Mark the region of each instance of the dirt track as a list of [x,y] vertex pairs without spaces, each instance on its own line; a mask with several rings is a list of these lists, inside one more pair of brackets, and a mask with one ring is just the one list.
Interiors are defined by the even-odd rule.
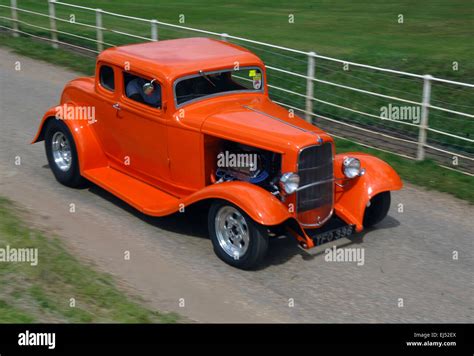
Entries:
[[[375,229],[356,237],[348,247],[364,248],[365,264],[325,262],[323,253],[312,255],[302,252],[289,238],[272,241],[266,267],[258,271],[246,272],[231,268],[216,258],[206,236],[205,215],[196,211],[161,219],[152,219],[142,215],[99,188],[75,190],[61,186],[54,179],[47,165],[43,144],[29,145],[44,111],[57,102],[64,83],[78,75],[69,71],[13,54],[0,48],[0,195],[9,197],[20,205],[35,225],[57,234],[73,252],[113,275],[127,288],[144,297],[151,306],[164,310],[173,310],[200,322],[472,322],[474,294],[473,264],[474,207],[441,193],[429,192],[410,186],[393,194],[390,216]],[[22,71],[15,71],[15,61],[21,61]],[[125,250],[131,253],[131,261],[124,261]],[[459,251],[459,260],[452,260],[453,250]],[[76,213],[69,213],[70,203],[75,203]],[[15,156],[21,156],[21,165],[15,166]],[[398,308],[398,298],[403,298],[404,308]],[[288,307],[289,297],[294,299],[295,307]],[[396,211],[399,203],[403,204],[403,213]],[[180,298],[185,300],[185,308],[179,306]]]

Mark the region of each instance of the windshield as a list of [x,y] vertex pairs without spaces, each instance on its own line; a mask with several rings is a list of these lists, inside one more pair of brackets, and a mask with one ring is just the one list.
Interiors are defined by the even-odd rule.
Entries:
[[257,67],[251,67],[249,68],[241,68],[238,70],[226,70],[215,72],[207,72],[199,71],[198,74],[178,80],[175,85],[175,92],[176,102],[178,106],[189,101],[196,100],[204,97],[218,95],[227,92],[259,92],[263,91],[263,78],[262,71]]

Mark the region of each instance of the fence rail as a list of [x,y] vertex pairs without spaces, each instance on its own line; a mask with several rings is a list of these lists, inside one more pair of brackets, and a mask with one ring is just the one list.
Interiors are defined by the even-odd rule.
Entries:
[[[0,16],[2,20],[9,22],[10,26],[1,25],[0,28],[11,30],[14,37],[23,34],[49,40],[54,48],[65,45],[95,53],[102,51],[106,47],[116,46],[111,42],[103,39],[110,34],[126,37],[131,40],[157,41],[162,39],[162,31],[169,29],[215,37],[225,41],[236,42],[272,54],[277,55],[303,66],[303,71],[299,73],[289,65],[271,65],[267,63],[266,68],[272,73],[290,78],[285,80],[281,76],[278,85],[272,83],[268,86],[278,98],[287,95],[303,100],[296,104],[284,97],[276,102],[288,108],[303,113],[306,119],[311,122],[324,120],[333,135],[339,137],[332,131],[343,132],[339,135],[370,147],[364,140],[364,135],[369,134],[384,141],[372,147],[421,161],[427,157],[427,150],[445,155],[443,163],[450,158],[462,159],[465,164],[461,167],[471,175],[474,170],[474,141],[470,133],[448,132],[444,120],[453,120],[464,123],[460,128],[473,126],[474,114],[432,103],[433,86],[442,85],[444,90],[449,86],[466,94],[473,94],[473,84],[368,65],[344,60],[240,37],[174,24],[120,14],[98,9],[52,0],[48,0],[48,13],[17,7],[17,0],[11,0],[11,5],[0,5],[1,8],[10,10],[10,16]],[[344,84],[318,76],[318,68],[330,70],[323,65],[322,61],[348,66],[386,75],[390,78],[401,79],[419,80],[419,101],[367,89],[351,84]],[[341,96],[336,102],[320,97],[322,91],[314,92],[316,84],[374,98],[374,100],[384,99],[396,103],[409,104],[421,108],[421,118],[417,123],[394,119],[346,104]],[[149,26],[145,33],[132,33],[112,26],[105,17],[109,17],[130,21]],[[93,16],[93,24],[83,21],[71,21],[58,15],[58,10],[74,9]],[[353,119],[346,119],[346,114],[328,115],[313,104],[318,103],[351,115],[358,115]],[[20,19],[27,15],[49,20],[49,26],[43,26]],[[91,33],[78,32],[74,33],[57,29],[60,24],[71,24]],[[430,115],[449,115],[441,118],[442,128],[430,127]],[[379,147],[395,143],[402,144],[401,148]],[[95,44],[93,49],[86,45],[79,45],[77,40]],[[380,123],[391,123],[391,127],[380,127]],[[354,139],[354,132],[358,132],[360,140]],[[370,122],[363,122],[364,118],[374,120]],[[468,105],[458,106],[474,108]]]

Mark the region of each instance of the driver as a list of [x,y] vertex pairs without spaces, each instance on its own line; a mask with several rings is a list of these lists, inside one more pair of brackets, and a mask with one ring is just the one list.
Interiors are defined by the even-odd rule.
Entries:
[[[161,93],[160,86],[154,83],[155,82],[154,78],[151,82],[139,77],[137,77],[127,83],[126,91],[126,95],[130,98],[139,101],[154,107],[161,107]],[[144,87],[146,83],[152,83],[145,90]]]

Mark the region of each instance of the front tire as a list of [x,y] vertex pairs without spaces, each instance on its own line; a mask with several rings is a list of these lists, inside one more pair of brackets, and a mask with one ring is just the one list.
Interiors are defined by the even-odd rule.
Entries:
[[45,149],[49,165],[57,181],[64,185],[71,187],[81,187],[87,182],[80,174],[77,152],[73,137],[68,128],[62,121],[55,119],[51,119],[47,125],[45,135]]
[[250,218],[247,214],[237,207],[229,203],[219,201],[212,204],[209,210],[208,219],[208,226],[211,239],[216,255],[222,260],[228,264],[237,268],[247,270],[256,268],[263,260],[266,254],[268,247],[268,233],[267,229]]
[[390,206],[391,202],[391,198],[390,191],[386,191],[378,194],[370,200],[370,205],[366,208],[364,216],[363,223],[364,227],[367,228],[372,226],[378,223],[384,219],[388,213]]

